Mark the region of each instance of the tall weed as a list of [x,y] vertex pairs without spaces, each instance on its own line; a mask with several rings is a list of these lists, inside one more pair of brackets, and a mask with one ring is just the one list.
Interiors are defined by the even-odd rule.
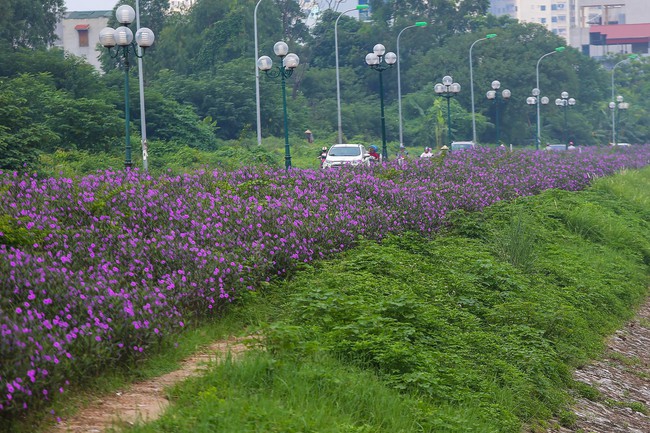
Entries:
[[504,229],[494,234],[495,243],[500,257],[509,262],[514,266],[521,269],[528,269],[533,265],[536,259],[535,254],[535,240],[534,231],[531,220],[525,216],[524,212],[520,209],[518,213]]

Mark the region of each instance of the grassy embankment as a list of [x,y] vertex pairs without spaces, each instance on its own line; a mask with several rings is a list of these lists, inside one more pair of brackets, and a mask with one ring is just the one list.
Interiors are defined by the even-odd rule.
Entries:
[[[222,142],[218,148],[213,151],[205,151],[181,145],[152,141],[149,148],[149,171],[154,174],[163,172],[186,173],[207,166],[213,168],[233,169],[258,164],[263,164],[275,167],[284,167],[284,143],[280,138],[268,137],[259,147],[254,139]],[[37,169],[42,176],[46,177],[63,175],[69,177],[83,175],[108,168],[121,169],[125,163],[123,149],[117,148],[109,153],[101,152],[93,153],[82,151],[57,151],[51,154],[41,154],[40,165]],[[295,140],[291,145],[292,166],[299,168],[318,168],[320,148],[332,146],[330,142],[321,139],[311,144],[301,140]],[[143,165],[139,138],[134,136],[131,140],[134,146],[132,155],[134,168],[141,169]],[[391,156],[395,154],[398,144],[391,144],[389,149]],[[413,155],[419,156],[421,148],[413,149]]]
[[[510,203],[499,203],[477,214],[455,213],[446,232],[431,242],[415,236],[388,239],[380,245],[368,242],[334,260],[306,266],[289,281],[271,286],[266,293],[252,293],[234,312],[242,323],[258,324],[268,336],[266,352],[250,351],[243,359],[217,366],[204,377],[181,384],[169,392],[175,406],[157,422],[136,428],[132,432],[421,432],[520,432],[523,424],[536,431],[553,415],[569,426],[573,418],[567,407],[571,388],[586,396],[595,394],[571,381],[571,370],[600,354],[604,337],[620,327],[647,294],[650,239],[650,168],[598,180],[590,190],[574,193],[554,190]],[[638,402],[617,402],[639,408]]]

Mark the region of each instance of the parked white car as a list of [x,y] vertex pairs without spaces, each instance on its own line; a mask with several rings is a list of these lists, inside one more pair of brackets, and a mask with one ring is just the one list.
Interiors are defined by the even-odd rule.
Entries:
[[338,167],[348,164],[354,166],[362,164],[364,165],[368,165],[370,161],[370,156],[364,145],[358,144],[335,144],[329,149],[325,160],[323,164],[323,168]]
[[451,144],[450,151],[458,151],[475,149],[476,147],[475,143],[472,141],[453,141]]

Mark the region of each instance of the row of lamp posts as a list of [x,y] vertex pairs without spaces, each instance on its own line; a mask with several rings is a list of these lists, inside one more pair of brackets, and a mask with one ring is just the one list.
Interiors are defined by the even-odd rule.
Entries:
[[[576,104],[576,100],[570,97],[567,91],[562,91],[560,97],[555,100],[555,105],[561,108],[564,113],[564,143],[567,147],[570,143],[568,135],[568,109]],[[537,87],[532,90],[532,96],[530,96],[526,99],[526,103],[531,106],[534,105],[538,107],[541,105],[548,105],[550,101],[549,97],[543,96],[540,97],[540,91]],[[539,132],[536,136],[536,141],[539,136]],[[538,119],[538,126],[539,124],[539,117]]]
[[[130,136],[129,78],[130,60],[131,54],[141,60],[145,49],[151,46],[156,38],[152,30],[144,27],[139,28],[134,36],[129,27],[136,17],[136,11],[129,5],[120,5],[116,11],[116,17],[121,26],[116,29],[108,27],[101,31],[99,37],[100,42],[109,52],[111,58],[122,58],[125,74],[125,167],[132,167]],[[258,0],[254,12],[256,71],[257,142],[261,145],[259,81],[259,71],[264,71],[268,77],[281,78],[283,104],[285,147],[285,169],[291,168],[291,158],[288,137],[288,125],[286,101],[286,79],[290,77],[300,61],[296,54],[288,53],[288,45],[283,42],[277,42],[274,46],[274,53],[280,58],[281,64],[274,72],[271,57],[263,56],[258,58],[257,10],[262,0]],[[397,53],[387,52],[382,44],[376,44],[372,52],[366,56],[366,63],[374,70],[379,71],[382,144],[382,157],[387,158],[382,72],[397,63],[398,75],[399,139],[403,146],[400,66],[398,61],[401,35],[407,29],[426,26],[427,22],[417,22],[400,30],[397,39]],[[537,150],[541,147],[541,117],[540,106],[548,103],[548,97],[540,97],[539,72],[540,63],[545,57],[564,51],[566,47],[558,47],[552,51],[541,56],[536,63],[536,87],[526,101],[530,105],[536,105],[536,117],[537,131],[535,139]],[[450,100],[460,92],[460,85],[453,82],[452,76],[444,76],[442,82],[434,85],[434,90],[437,95],[447,99],[447,141],[451,142],[451,123]],[[626,110],[629,106],[620,95],[615,99],[614,76],[616,68],[624,62],[638,58],[636,53],[614,65],[612,72],[612,101],[608,104],[612,114],[612,144],[617,143],[616,128],[620,110]],[[335,21],[335,44],[338,135],[339,142],[343,142],[340,97],[340,89],[338,43],[338,21],[345,13],[367,9],[369,5],[359,5],[354,8],[341,12]],[[511,94],[507,88],[499,94],[500,82],[495,80],[486,96],[495,103],[496,136],[499,143],[499,103],[510,98]],[[469,51],[470,80],[473,142],[477,141],[474,98],[472,50],[476,43],[494,38],[497,34],[489,34],[471,43]],[[567,92],[562,92],[562,97],[555,100],[557,106],[564,107],[565,127],[565,141],[568,145],[567,108],[576,104],[574,98],[569,98]],[[143,132],[143,156],[146,170],[146,139]]]

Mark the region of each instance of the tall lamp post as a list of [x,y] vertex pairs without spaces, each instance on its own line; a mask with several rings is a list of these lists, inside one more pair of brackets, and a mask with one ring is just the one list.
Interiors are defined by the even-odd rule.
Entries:
[[631,54],[625,59],[615,64],[612,69],[611,88],[611,100],[609,106],[612,112],[612,144],[616,146],[616,132],[615,109],[616,105],[615,100],[615,81],[614,79],[615,75],[615,71],[618,66],[630,60],[637,59],[639,56],[635,54]]
[[448,145],[450,145],[452,141],[451,136],[451,123],[450,100],[460,92],[461,88],[460,84],[453,82],[453,78],[447,75],[442,78],[442,83],[438,83],[434,85],[434,92],[439,96],[443,97],[447,99],[447,117],[448,119],[447,136]]
[[498,91],[502,85],[498,80],[494,80],[491,84],[492,90],[488,91],[486,94],[487,99],[493,101],[495,106],[495,115],[496,137],[496,143],[498,147],[500,140],[499,131],[499,107],[500,103],[509,100],[511,96],[511,91],[508,89],[503,89],[500,95]]
[[398,105],[399,127],[399,137],[400,145],[403,146],[403,125],[401,97],[401,77],[400,66],[401,62],[400,51],[400,39],[401,35],[405,30],[416,27],[423,27],[428,24],[425,22],[417,22],[413,25],[407,26],[400,31],[397,37],[397,69],[398,91]]
[[565,91],[561,93],[561,98],[557,98],[555,101],[556,106],[563,108],[564,112],[564,141],[566,146],[569,147],[568,130],[568,119],[567,115],[569,106],[573,106],[576,104],[576,100],[573,98],[569,98],[569,93]]
[[[130,61],[129,60],[131,53],[138,58],[144,56],[144,50],[141,55],[138,52],[138,47],[145,49],[149,47],[154,43],[155,37],[154,33],[149,29],[145,27],[138,29],[135,35],[135,42],[133,33],[128,26],[132,23],[135,18],[135,11],[130,5],[120,5],[116,11],[116,17],[121,26],[116,29],[109,27],[102,29],[99,34],[99,41],[109,52],[111,58],[122,57],[125,74],[125,168],[132,167],[130,135],[129,80]],[[115,51],[111,50],[117,46]]]
[[474,92],[473,81],[473,68],[472,51],[475,44],[482,41],[491,39],[496,37],[496,34],[488,34],[483,38],[481,38],[473,42],[470,47],[469,52],[470,79],[471,106],[472,116],[472,121],[473,141],[476,145],[477,141],[476,123],[475,114]]
[[[556,48],[552,51],[541,56],[537,62],[536,67],[536,88],[539,92],[540,87],[539,78],[539,67],[541,60],[550,55],[564,51],[567,47],[561,46]],[[539,150],[541,141],[541,126],[540,103],[540,98],[537,98],[537,126],[536,145],[536,149]]]
[[335,40],[335,59],[336,79],[337,101],[337,110],[338,132],[338,143],[343,143],[342,123],[341,110],[340,84],[339,67],[338,33],[337,30],[339,19],[345,14],[349,12],[356,11],[364,10],[369,8],[369,5],[357,5],[355,8],[349,9],[340,13],[335,22],[334,30]]
[[257,18],[257,11],[260,4],[262,0],[258,0],[254,9],[254,49],[255,51],[254,55],[255,61],[255,78],[256,100],[256,121],[257,137],[258,145],[261,145],[261,111],[260,104],[259,69],[257,66],[259,50],[258,45]]
[[620,124],[620,120],[621,110],[627,110],[629,107],[629,103],[625,102],[623,96],[619,95],[616,98],[616,103],[612,102],[609,103],[609,107],[615,117],[615,123],[613,127],[614,134],[613,139],[613,145],[616,146],[618,138],[618,132]]
[[381,120],[382,144],[382,158],[385,162],[388,158],[387,147],[384,109],[383,80],[383,71],[392,67],[397,62],[397,57],[395,53],[391,52],[387,52],[383,44],[376,44],[373,48],[373,52],[366,55],[365,60],[372,70],[379,72],[380,94]]
[[[148,148],[146,122],[145,104],[144,87],[144,71],[142,57],[142,48],[138,47],[138,73],[139,85],[140,107],[141,138],[142,153],[143,161],[143,167],[144,171],[148,171]],[[136,20],[136,29],[140,30],[140,19],[139,0],[136,0],[135,4]]]
[[291,158],[288,134],[288,120],[286,94],[286,79],[290,77],[295,69],[299,64],[299,57],[293,53],[288,53],[288,46],[283,40],[275,43],[273,48],[274,52],[280,59],[281,63],[274,72],[272,70],[273,64],[272,59],[268,56],[261,56],[257,61],[258,70],[264,71],[267,76],[273,78],[281,77],[281,82],[284,122],[285,154],[285,170],[291,169]]

